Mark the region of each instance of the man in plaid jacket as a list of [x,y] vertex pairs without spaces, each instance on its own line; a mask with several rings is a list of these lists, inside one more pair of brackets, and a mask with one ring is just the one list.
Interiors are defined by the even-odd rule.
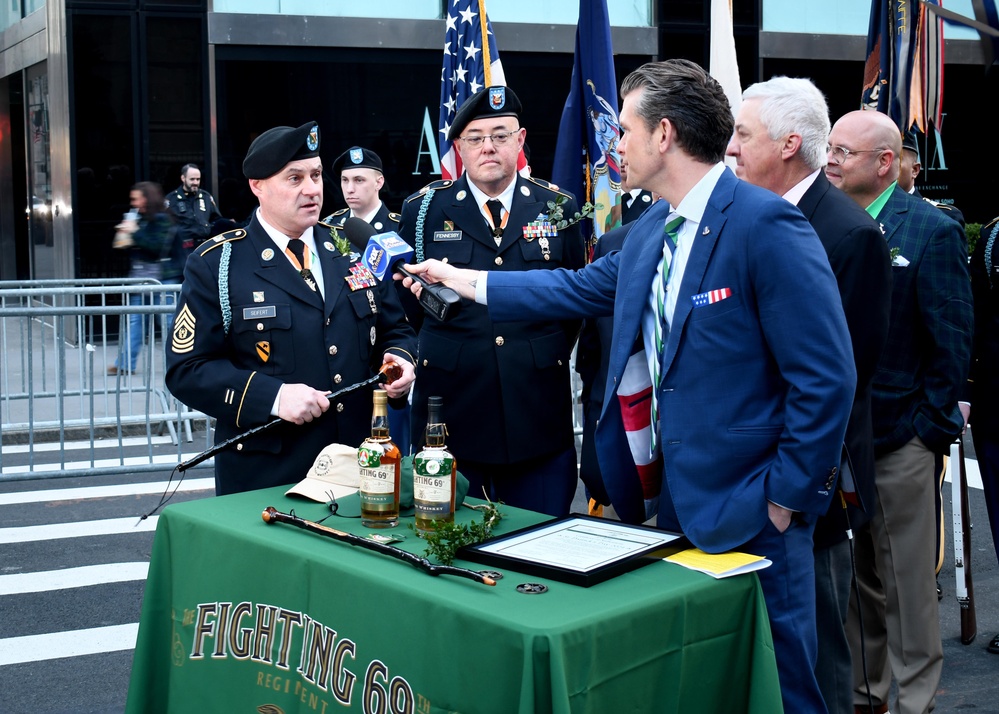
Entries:
[[892,675],[898,682],[898,705],[891,711],[904,714],[932,711],[943,664],[935,580],[934,540],[936,531],[934,454],[944,453],[963,430],[966,418],[957,402],[969,372],[973,327],[973,314],[965,238],[959,225],[928,203],[910,196],[897,185],[902,136],[890,118],[875,111],[854,111],[841,118],[832,128],[826,173],[831,183],[845,191],[879,223],[891,253],[893,286],[888,339],[873,380],[872,407],[876,469],[875,481],[877,501],[872,521],[858,532],[856,561],[861,600],[852,602],[848,630],[854,662],[854,702],[860,711],[868,711],[857,608],[862,612],[868,674],[875,711],[886,712]]

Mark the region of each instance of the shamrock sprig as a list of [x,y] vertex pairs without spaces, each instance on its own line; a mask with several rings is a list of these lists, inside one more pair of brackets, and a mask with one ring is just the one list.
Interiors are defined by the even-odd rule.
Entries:
[[332,242],[340,253],[345,256],[349,256],[352,251],[351,245],[345,236],[341,235],[336,227],[330,227],[330,233]]
[[598,204],[594,205],[587,201],[578,212],[574,213],[570,218],[565,218],[564,213],[563,204],[569,199],[563,195],[558,195],[555,199],[547,202],[549,211],[546,220],[560,230],[575,224],[584,219],[591,217],[596,210],[602,207]]
[[492,529],[502,518],[502,514],[492,502],[480,505],[462,504],[469,508],[481,511],[483,515],[481,522],[473,522],[469,524],[461,524],[436,520],[432,522],[433,530],[422,535],[427,545],[425,556],[436,558],[441,564],[451,565],[457,552],[461,547],[482,543],[490,538]]

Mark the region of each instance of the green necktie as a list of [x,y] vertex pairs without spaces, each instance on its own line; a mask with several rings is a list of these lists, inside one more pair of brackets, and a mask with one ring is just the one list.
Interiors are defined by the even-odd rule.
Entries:
[[667,254],[664,250],[661,266],[661,280],[657,280],[654,286],[656,312],[653,345],[656,354],[652,356],[652,384],[653,390],[651,406],[651,431],[650,450],[653,455],[656,449],[659,417],[658,394],[662,378],[662,360],[669,329],[666,319],[666,298],[668,281],[673,257],[675,253],[678,232],[685,220],[682,216],[675,215],[672,219],[668,220],[665,226],[665,246],[668,247],[669,261],[667,261]]

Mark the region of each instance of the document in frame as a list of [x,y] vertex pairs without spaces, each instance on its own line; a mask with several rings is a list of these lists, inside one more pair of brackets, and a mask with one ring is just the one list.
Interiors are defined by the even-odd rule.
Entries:
[[550,521],[462,549],[459,557],[501,568],[506,568],[587,587],[689,547],[689,542],[682,535],[643,526],[634,526],[615,521],[574,514],[568,517]]

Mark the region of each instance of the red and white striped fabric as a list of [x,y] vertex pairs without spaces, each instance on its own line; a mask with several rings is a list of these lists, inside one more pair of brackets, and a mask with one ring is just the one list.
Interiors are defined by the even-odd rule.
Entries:
[[627,363],[617,391],[624,427],[633,459],[642,485],[644,499],[652,499],[660,493],[661,485],[661,453],[658,447],[654,453],[650,453],[651,435],[651,417],[650,400],[653,396],[651,378],[644,348],[632,354]]

